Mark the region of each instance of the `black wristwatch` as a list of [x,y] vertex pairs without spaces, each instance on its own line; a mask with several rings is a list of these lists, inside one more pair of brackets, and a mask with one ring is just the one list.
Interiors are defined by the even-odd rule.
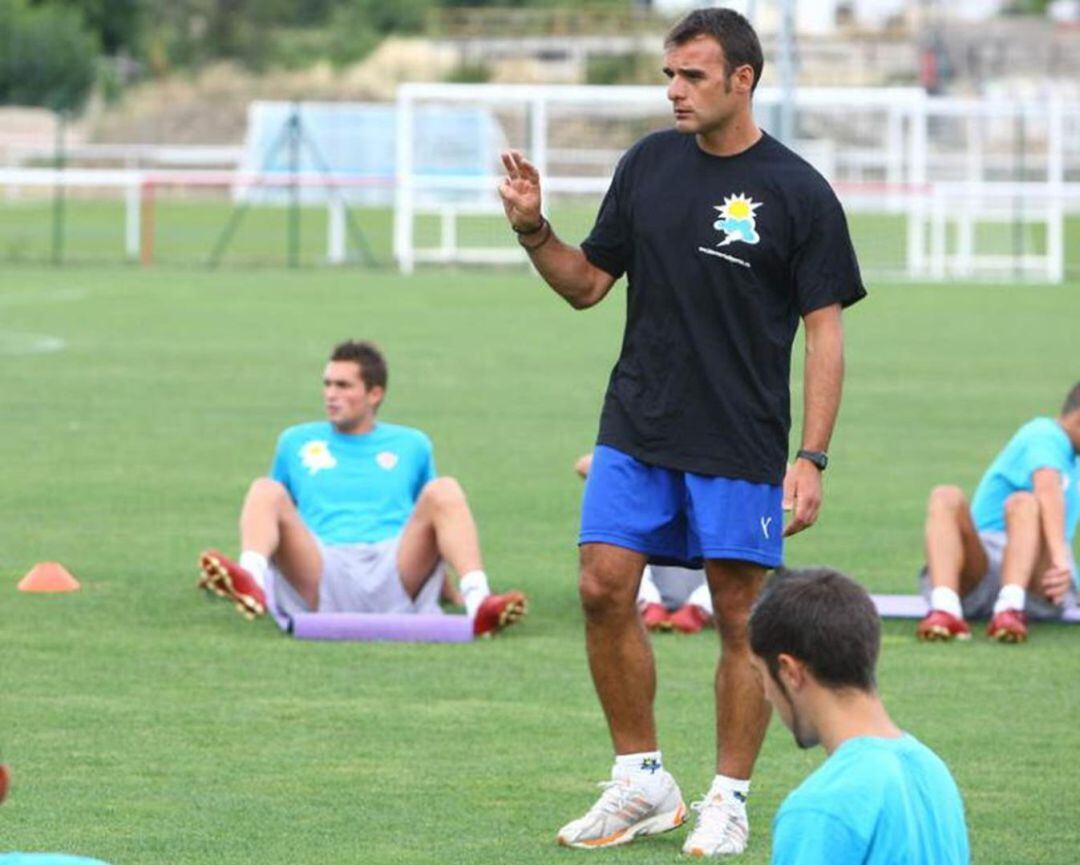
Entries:
[[824,471],[828,464],[828,454],[823,451],[801,450],[796,453],[796,459],[802,458],[807,460],[817,467],[819,471]]

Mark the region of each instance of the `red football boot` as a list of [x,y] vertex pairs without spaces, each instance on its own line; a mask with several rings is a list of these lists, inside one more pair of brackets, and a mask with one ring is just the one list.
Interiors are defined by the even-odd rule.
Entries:
[[931,610],[920,622],[917,629],[917,638],[922,641],[935,641],[968,640],[971,636],[970,628],[964,620],[942,610]]
[[481,603],[473,620],[473,628],[474,636],[488,636],[493,635],[520,621],[527,614],[527,597],[519,591],[512,590],[504,593],[488,595]]
[[250,620],[266,613],[266,599],[265,594],[252,575],[218,551],[214,550],[207,550],[200,555],[199,563],[200,569],[199,587],[212,592],[233,602],[241,614]]
[[641,607],[640,612],[643,624],[648,631],[655,632],[670,631],[672,626],[670,620],[670,615],[668,611],[662,604],[656,603],[646,603]]
[[998,642],[1007,643],[1018,643],[1025,642],[1028,636],[1027,619],[1026,613],[1013,609],[1005,609],[993,616],[987,627],[987,635]]
[[712,622],[712,618],[701,606],[687,603],[672,613],[669,620],[671,627],[683,634],[691,634],[698,633]]

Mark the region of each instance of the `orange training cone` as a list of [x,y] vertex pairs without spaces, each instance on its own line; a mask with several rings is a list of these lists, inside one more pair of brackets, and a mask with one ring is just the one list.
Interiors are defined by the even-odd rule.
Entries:
[[53,593],[74,591],[80,589],[80,584],[63,565],[57,562],[42,562],[35,565],[18,584],[17,589],[24,592],[45,593]]

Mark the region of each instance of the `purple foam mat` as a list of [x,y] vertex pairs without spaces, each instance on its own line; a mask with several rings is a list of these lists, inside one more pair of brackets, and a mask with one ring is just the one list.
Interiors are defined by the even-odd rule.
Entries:
[[442,642],[467,642],[473,640],[473,624],[467,616],[462,615],[390,613],[384,614],[342,613],[303,613],[292,616],[291,631],[295,638],[307,640]]
[[267,589],[267,606],[274,620],[281,630],[298,639],[311,640],[434,642],[467,642],[473,640],[473,626],[471,620],[465,615],[423,614],[304,613],[289,616],[280,610],[273,595],[273,581],[269,581]]
[[[922,618],[927,612],[929,608],[927,603],[921,595],[877,594],[871,596],[877,608],[879,615],[885,618],[908,618],[915,619]],[[1061,621],[1068,623],[1080,623],[1080,607],[1072,606],[1064,611]]]

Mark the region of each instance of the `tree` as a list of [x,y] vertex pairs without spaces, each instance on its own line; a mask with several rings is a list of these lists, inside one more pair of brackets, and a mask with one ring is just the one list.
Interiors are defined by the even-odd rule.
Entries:
[[47,107],[57,111],[75,111],[82,107],[94,84],[99,46],[96,38],[86,27],[79,12],[72,8],[57,6],[28,7],[25,0],[0,0],[0,98],[0,104],[10,104]]

